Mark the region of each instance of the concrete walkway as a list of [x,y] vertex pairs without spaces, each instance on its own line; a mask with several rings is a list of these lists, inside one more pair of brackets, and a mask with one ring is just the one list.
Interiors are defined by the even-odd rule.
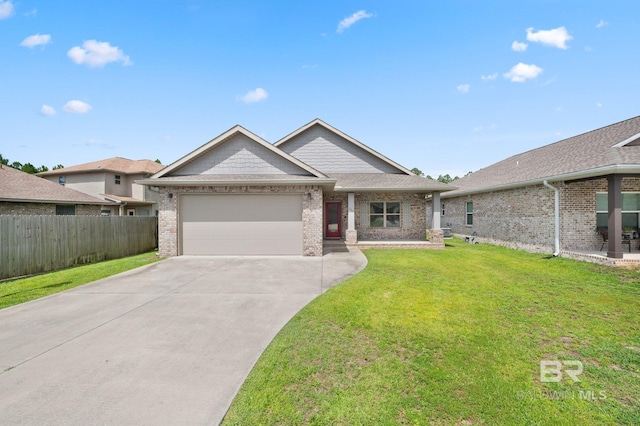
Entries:
[[0,311],[0,424],[109,425],[218,424],[259,356],[277,333],[299,310],[328,288],[363,269],[367,260],[359,250],[332,252],[321,258],[286,257],[177,257],[51,296]]

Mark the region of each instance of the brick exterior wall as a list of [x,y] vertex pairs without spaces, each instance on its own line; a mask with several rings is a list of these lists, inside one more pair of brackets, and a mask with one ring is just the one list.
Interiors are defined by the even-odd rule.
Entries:
[[[423,194],[401,193],[355,193],[355,204],[354,208],[355,220],[355,227],[358,233],[358,240],[426,240],[426,201]],[[369,215],[366,215],[366,222],[361,223],[362,216],[361,207],[362,202],[368,203],[374,201],[401,202],[400,227],[394,228],[370,228],[368,220]],[[410,212],[411,224],[405,223],[404,206],[404,202],[410,202]],[[343,225],[346,230],[346,215]],[[346,210],[346,200],[343,209]]]
[[[18,203],[10,202],[0,202],[0,215],[56,215],[56,204],[46,203],[26,203],[22,202]],[[76,205],[76,215],[99,216],[101,212],[101,207],[98,205]]]
[[[76,208],[76,215],[87,216],[100,216],[101,214],[101,206],[97,205],[77,205]],[[55,208],[54,206],[54,210],[55,212]]]
[[[567,182],[562,185],[560,193],[561,231],[561,249],[566,250],[599,250],[602,244],[602,239],[596,232],[596,192],[607,192],[608,188],[607,178],[593,180],[574,182]],[[634,177],[622,178],[622,192],[640,192],[640,178]]]
[[[541,184],[538,185],[491,192],[474,194],[442,199],[445,206],[445,214],[441,219],[442,227],[450,227],[455,234],[470,235],[475,231],[481,241],[536,252],[552,252],[554,248],[554,191]],[[607,178],[570,182],[550,182],[551,185],[559,189],[560,199],[560,246],[562,250],[598,250],[602,243],[602,239],[596,232],[596,192],[607,192]],[[622,178],[622,192],[640,191],[640,178]],[[465,226],[467,201],[472,201],[474,209],[473,226]],[[432,211],[433,206],[429,202],[428,211]]]
[[[322,238],[323,196],[321,187],[308,185],[293,185],[289,186],[224,186],[166,187],[160,188],[159,199],[159,256],[169,257],[178,255],[178,231],[179,227],[178,206],[179,194],[218,193],[244,193],[248,194],[281,193],[300,193],[302,198],[303,246],[303,256],[322,256]],[[172,194],[171,199],[168,194]]]

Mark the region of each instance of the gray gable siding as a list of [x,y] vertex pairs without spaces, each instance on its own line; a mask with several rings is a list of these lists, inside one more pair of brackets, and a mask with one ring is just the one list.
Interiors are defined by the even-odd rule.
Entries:
[[282,150],[323,173],[404,173],[389,164],[325,128],[321,126],[315,125],[278,147]]
[[308,172],[275,153],[262,146],[244,135],[236,135],[229,140],[219,145],[175,171],[170,175],[179,176],[210,174],[231,175],[244,175],[268,174],[279,175],[309,175]]

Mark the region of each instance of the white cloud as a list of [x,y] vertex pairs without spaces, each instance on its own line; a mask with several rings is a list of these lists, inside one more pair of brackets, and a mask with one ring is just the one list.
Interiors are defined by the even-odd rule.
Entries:
[[488,126],[485,126],[487,127],[481,125],[473,128],[472,131],[472,132],[476,133],[478,132],[482,132],[486,130],[493,130],[497,128],[497,126],[496,124],[492,124]]
[[464,93],[462,94],[468,93],[470,89],[470,85],[468,84],[461,84],[456,87],[456,90],[460,93]]
[[369,18],[375,16],[371,13],[369,13],[364,10],[361,10],[344,19],[339,23],[336,32],[341,33],[346,29],[347,29],[362,19]]
[[84,114],[88,112],[92,109],[92,106],[82,101],[78,100],[71,100],[64,105],[63,109],[65,112],[79,114]]
[[526,30],[527,34],[527,40],[533,42],[538,42],[547,45],[553,46],[562,49],[567,49],[566,42],[567,42],[573,39],[565,27],[560,27],[550,30],[541,30],[534,33],[533,28],[529,28]]
[[555,83],[556,79],[556,77],[553,77],[541,84],[542,87],[547,86],[551,84]]
[[106,142],[100,141],[93,139],[91,139],[84,144],[87,146],[93,146],[108,149],[112,149],[115,147],[114,146]]
[[599,102],[595,105],[599,108],[600,108],[604,105],[603,104]]
[[498,75],[497,71],[496,73],[481,76],[481,80],[486,81],[492,81],[497,79]]
[[602,28],[609,25],[609,23],[603,20],[600,20],[596,26],[597,29]]
[[513,51],[520,52],[526,51],[528,44],[516,41],[514,41],[511,47]]
[[314,64],[312,65],[304,65],[303,64],[302,69],[314,69],[318,67],[318,64]]
[[535,65],[531,64],[519,63],[513,67],[512,67],[510,71],[504,74],[504,77],[508,79],[513,82],[524,82],[528,79],[532,79],[536,77],[543,72],[543,69]]
[[13,15],[14,9],[14,8],[13,4],[11,0],[6,1],[0,0],[0,19],[4,19],[9,17]]
[[46,45],[51,43],[51,35],[47,34],[39,35],[41,34],[37,34],[26,37],[20,44],[20,45],[25,47],[32,48],[39,45]]
[[56,110],[52,107],[48,105],[45,104],[41,106],[40,113],[45,116],[52,116],[56,114]]
[[268,94],[264,89],[260,88],[256,88],[256,89],[250,91],[242,97],[240,99],[247,104],[254,103],[264,100],[268,98]]
[[94,40],[88,40],[83,43],[82,47],[77,46],[70,49],[67,53],[68,57],[77,64],[84,64],[91,67],[102,67],[111,62],[121,62],[125,65],[130,65],[132,64],[129,57],[125,55],[122,50],[115,46],[111,46],[109,42],[101,42]]

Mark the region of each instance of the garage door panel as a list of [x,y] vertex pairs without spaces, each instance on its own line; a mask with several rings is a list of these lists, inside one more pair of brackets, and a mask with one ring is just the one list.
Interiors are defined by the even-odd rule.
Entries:
[[278,255],[303,254],[302,198],[300,194],[210,194],[205,195],[182,195],[180,201],[180,219],[182,254],[221,255],[252,255],[269,254]]
[[[200,240],[190,244],[189,250],[194,252],[186,254],[200,255],[258,255],[262,254],[275,255],[288,255],[301,253],[302,249],[302,244],[300,241],[290,242],[289,243],[281,241],[276,242],[269,240],[256,240],[252,241],[252,245],[248,245],[239,240],[230,240],[224,245],[213,245],[206,241]],[[256,253],[255,247],[269,247],[268,253]]]
[[192,211],[185,217],[183,217],[183,222],[198,222],[200,221],[208,223],[213,222],[240,222],[257,221],[281,222],[297,221],[301,220],[301,211],[293,214],[285,208],[275,209],[265,209],[261,207],[253,206],[251,210],[241,210],[225,208],[226,209],[213,208],[200,210],[196,212]]
[[198,221],[202,220],[207,222],[218,221],[254,221],[258,220],[271,221],[300,221],[302,214],[301,195],[295,194],[293,195],[243,195],[183,196],[183,208],[181,212],[184,222]]
[[237,239],[243,240],[260,239],[268,238],[273,240],[278,239],[297,239],[301,234],[303,225],[299,222],[261,222],[259,223],[185,223],[183,226],[183,232],[189,236],[188,240],[216,240],[227,241]]

